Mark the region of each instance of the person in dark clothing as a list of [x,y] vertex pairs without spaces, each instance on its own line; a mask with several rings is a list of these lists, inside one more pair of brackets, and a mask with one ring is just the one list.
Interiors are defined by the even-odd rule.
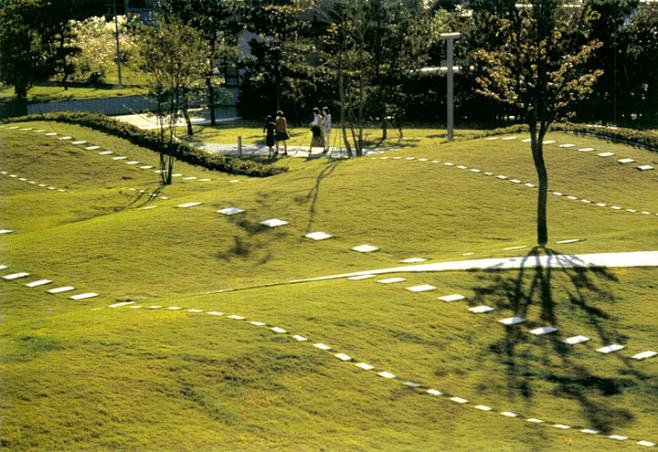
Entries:
[[272,115],[268,115],[266,123],[263,131],[266,132],[266,144],[269,150],[269,155],[271,158],[274,154],[275,136],[277,128]]

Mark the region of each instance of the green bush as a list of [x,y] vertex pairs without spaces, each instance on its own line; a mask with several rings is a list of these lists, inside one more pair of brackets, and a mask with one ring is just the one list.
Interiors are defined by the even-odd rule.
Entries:
[[163,145],[160,141],[157,132],[149,130],[143,130],[131,124],[121,122],[105,115],[80,112],[61,112],[57,113],[37,114],[13,118],[11,122],[32,121],[56,121],[80,125],[125,139],[136,145],[161,153],[172,156],[181,161],[212,170],[252,177],[266,177],[286,172],[286,168],[274,166],[224,155],[208,153],[183,142]]

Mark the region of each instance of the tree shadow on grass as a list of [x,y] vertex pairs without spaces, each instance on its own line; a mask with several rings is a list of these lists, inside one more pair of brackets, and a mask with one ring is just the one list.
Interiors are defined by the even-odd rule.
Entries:
[[305,233],[311,232],[316,213],[318,199],[320,192],[322,182],[332,174],[336,168],[341,162],[341,160],[331,159],[318,175],[316,178],[315,183],[308,193],[305,195],[295,197],[294,200],[296,203],[301,205],[305,204],[309,204],[309,217]]
[[[490,345],[485,355],[503,364],[506,369],[507,384],[511,397],[520,396],[527,400],[533,399],[538,390],[548,382],[552,388],[551,396],[578,401],[589,427],[606,432],[629,423],[635,416],[626,408],[616,408],[605,397],[622,394],[630,388],[638,386],[646,377],[636,371],[628,360],[619,355],[609,356],[610,360],[619,359],[627,369],[624,376],[600,376],[587,366],[587,361],[574,357],[575,347],[589,347],[592,354],[596,348],[586,345],[567,345],[557,333],[538,337],[528,333],[528,329],[546,326],[560,327],[562,319],[556,311],[557,303],[569,303],[567,310],[561,305],[559,312],[570,312],[575,318],[584,319],[583,328],[594,329],[600,342],[607,345],[614,343],[624,344],[627,339],[615,326],[615,320],[602,306],[615,303],[614,295],[603,287],[606,281],[617,282],[616,276],[606,269],[598,267],[581,267],[573,256],[564,256],[551,249],[536,247],[523,259],[522,265],[516,274],[508,277],[508,272],[497,272],[488,275],[486,279],[493,282],[484,287],[477,288],[475,302],[496,299],[497,308],[511,310],[515,316],[527,319],[523,326],[506,326],[504,336]],[[559,264],[556,268],[538,265],[540,257]],[[562,278],[566,276],[557,299],[554,290],[558,285],[554,278]],[[577,331],[568,331],[574,335],[582,334]]]

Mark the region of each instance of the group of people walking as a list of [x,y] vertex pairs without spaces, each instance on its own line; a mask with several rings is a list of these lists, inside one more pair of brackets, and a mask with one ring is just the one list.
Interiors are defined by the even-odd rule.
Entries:
[[[283,143],[283,155],[287,156],[287,141],[290,137],[287,127],[287,120],[282,110],[278,110],[275,118],[269,115],[263,131],[266,132],[266,144],[269,149],[269,157],[278,155],[280,143]],[[313,147],[322,147],[324,155],[330,150],[330,140],[332,124],[332,118],[328,107],[323,107],[321,111],[318,107],[313,109],[313,119],[310,125],[312,136],[309,152],[311,152]]]

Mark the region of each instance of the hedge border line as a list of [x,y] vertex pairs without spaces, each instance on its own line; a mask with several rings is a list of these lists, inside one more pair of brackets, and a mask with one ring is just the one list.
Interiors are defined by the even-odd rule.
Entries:
[[100,114],[80,112],[56,112],[58,113],[35,114],[2,120],[3,123],[11,122],[48,121],[62,122],[86,127],[112,135],[129,141],[134,144],[151,150],[155,152],[171,156],[183,162],[215,171],[252,177],[268,177],[286,172],[287,168],[273,166],[220,154],[212,154],[183,142],[179,142],[163,145],[159,140],[158,133],[150,130],[143,130],[131,124],[121,122],[113,118]]

